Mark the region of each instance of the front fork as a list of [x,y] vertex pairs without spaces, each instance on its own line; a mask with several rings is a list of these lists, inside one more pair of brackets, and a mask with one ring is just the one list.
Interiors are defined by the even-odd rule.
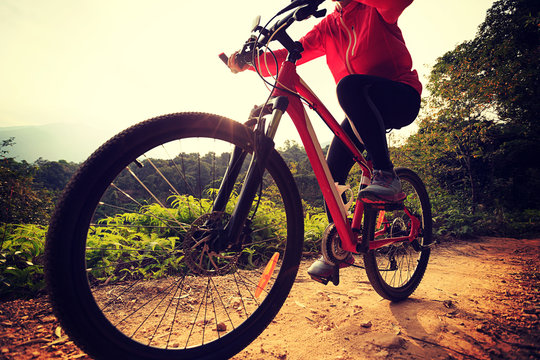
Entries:
[[[283,114],[286,110],[288,105],[288,97],[281,96],[273,99],[270,104],[254,109],[251,114],[248,123],[257,118],[257,125],[254,131],[253,155],[235,207],[231,215],[231,219],[225,229],[225,236],[220,236],[215,245],[217,250],[223,250],[229,245],[238,243],[257,192],[261,185],[268,157],[274,148],[274,137]],[[212,209],[215,213],[225,211],[229,199],[247,154],[246,150],[236,146],[232,154],[230,162],[219,189]],[[272,114],[270,122],[265,132],[265,120],[263,116]]]

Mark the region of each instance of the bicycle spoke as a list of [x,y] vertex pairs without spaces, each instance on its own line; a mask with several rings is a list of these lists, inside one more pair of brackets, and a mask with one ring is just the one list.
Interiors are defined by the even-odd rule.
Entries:
[[[187,226],[179,222],[171,216],[169,219],[164,219],[161,217],[151,212],[148,212],[150,216],[157,220],[161,222],[168,228],[174,230],[174,227],[170,226],[169,220],[178,225],[185,231],[187,231]],[[135,199],[125,191],[116,186],[114,183],[110,183],[112,187],[120,192],[136,204],[142,209],[145,208],[143,207],[145,206]],[[159,205],[163,208],[166,209],[162,204],[158,201]],[[141,185],[146,189],[146,188],[142,183]],[[155,197],[155,195],[151,196]]]
[[147,157],[146,154],[144,156],[149,164],[154,168],[154,169],[160,176],[168,185],[174,192],[176,195],[180,195],[180,193],[176,189],[171,183],[163,174],[154,164],[151,159],[152,158]]
[[[182,294],[184,289],[183,286],[179,286],[180,292],[178,296],[178,300],[176,303],[176,305],[173,317],[171,321],[171,324],[169,333],[167,339],[165,348],[169,348],[171,338],[174,332],[174,326],[176,322],[177,316],[179,314],[179,310],[181,302],[180,301],[182,298]],[[185,276],[182,280],[181,284],[183,284],[185,280]]]
[[[163,302],[166,298],[171,292],[174,288],[175,287],[171,285],[171,286],[168,290],[164,295],[164,296],[155,306],[146,316],[139,326],[135,329],[131,336],[132,337],[136,336],[135,335],[140,329],[144,324]],[[148,345],[150,345],[151,341],[155,335],[150,336],[150,337]],[[157,297],[161,295],[162,294],[158,294],[158,295],[150,300],[149,301],[156,299]],[[159,325],[159,323],[156,327],[156,332]],[[136,312],[132,314],[134,315]],[[142,305],[145,306],[146,304]],[[164,314],[166,313],[165,311]]]
[[[161,207],[161,208],[166,209],[166,208],[153,192],[149,189],[139,177],[128,167],[126,168],[128,171],[137,181],[148,193]],[[186,230],[186,229],[181,223],[177,221],[174,217],[170,216],[170,218],[164,220],[168,223],[169,220],[179,225],[184,229],[182,230]],[[156,216],[158,219],[163,221],[163,219],[159,219],[160,218]],[[156,215],[151,214],[154,216]]]

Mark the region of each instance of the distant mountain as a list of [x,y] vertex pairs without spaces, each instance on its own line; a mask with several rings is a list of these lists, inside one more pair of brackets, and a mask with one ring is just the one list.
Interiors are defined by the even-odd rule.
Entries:
[[52,161],[65,160],[71,162],[82,162],[101,144],[113,135],[87,125],[81,124],[58,124],[53,124],[34,126],[0,127],[0,141],[13,137],[15,145],[4,150],[9,150],[9,156],[14,158],[18,161],[26,160],[28,162],[33,162],[39,158]]

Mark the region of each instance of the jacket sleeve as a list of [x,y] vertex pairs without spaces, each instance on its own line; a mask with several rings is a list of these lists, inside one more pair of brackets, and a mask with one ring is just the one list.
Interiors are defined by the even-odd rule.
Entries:
[[[325,54],[321,32],[319,29],[320,25],[316,25],[313,29],[300,39],[304,49],[301,59],[297,62],[297,66],[321,56]],[[276,75],[276,63],[279,67],[286,59],[289,52],[285,49],[281,49],[273,52],[273,56],[269,51],[260,56],[257,66],[261,75],[265,76]],[[251,71],[255,69],[250,66]]]
[[375,8],[376,8],[386,22],[392,24],[396,23],[399,17],[406,7],[407,8],[414,0],[353,0]]

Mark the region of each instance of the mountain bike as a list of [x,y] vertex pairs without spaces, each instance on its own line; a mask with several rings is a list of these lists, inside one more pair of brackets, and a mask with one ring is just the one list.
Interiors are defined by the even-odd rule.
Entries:
[[396,301],[405,299],[417,288],[426,270],[431,246],[431,213],[428,195],[422,181],[412,170],[396,168],[407,198],[398,204],[367,204],[351,200],[345,205],[343,188],[335,184],[304,106],[314,110],[347,147],[362,173],[359,189],[369,184],[372,169],[370,163],[317,97],[298,76],[295,64],[302,54],[301,46],[286,33],[293,23],[326,14],[318,7],[325,0],[295,0],[281,10],[264,27],[257,21],[248,40],[237,55],[239,61],[261,67],[259,53],[275,40],[289,51],[288,60],[283,63],[267,101],[251,111],[248,121],[242,124],[217,115],[202,113],[179,113],[156,117],[133,126],[113,137],[90,156],[71,179],[57,205],[49,227],[46,246],[46,278],[53,308],[65,331],[79,347],[95,358],[120,359],[206,359],[227,358],[242,350],[266,328],[281,308],[295,280],[303,251],[304,217],[300,195],[290,170],[275,148],[273,139],[283,114],[288,113],[299,133],[321,190],[332,222],[324,233],[321,246],[325,260],[337,269],[351,253],[355,259],[354,268],[362,262],[370,282],[382,297]]

